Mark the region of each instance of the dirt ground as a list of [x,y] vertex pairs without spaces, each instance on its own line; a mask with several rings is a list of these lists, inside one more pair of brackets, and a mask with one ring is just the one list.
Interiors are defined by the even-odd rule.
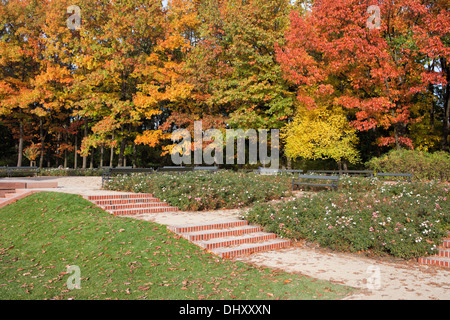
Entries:
[[[246,256],[235,258],[236,260],[283,270],[312,277],[317,279],[326,280],[350,286],[358,289],[358,293],[346,298],[353,300],[450,300],[450,270],[441,267],[422,265],[414,261],[407,261],[391,259],[371,258],[360,255],[334,252],[305,242],[299,242],[289,248],[253,254]],[[167,225],[176,225],[201,222],[220,221],[239,218],[242,213],[239,209],[202,212],[174,212],[140,215],[134,218],[152,221]],[[45,190],[85,195],[92,194],[114,193],[115,192],[101,190],[101,177],[40,177],[27,179],[54,181],[58,182],[58,188]]]

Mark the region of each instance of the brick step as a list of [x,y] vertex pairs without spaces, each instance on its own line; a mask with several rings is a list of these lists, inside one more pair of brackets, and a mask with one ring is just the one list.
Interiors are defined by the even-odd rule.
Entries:
[[450,258],[450,249],[444,248],[439,248],[439,251],[438,256],[441,257],[445,257]]
[[176,233],[186,233],[200,231],[215,229],[222,229],[243,226],[248,225],[248,222],[244,220],[228,220],[226,221],[217,221],[204,223],[190,224],[181,225],[173,226],[168,226],[168,229]]
[[225,247],[213,249],[210,251],[214,254],[219,256],[223,258],[231,258],[236,256],[249,254],[257,252],[267,251],[285,248],[289,247],[291,244],[290,240],[276,239],[270,240],[258,243],[248,243],[237,246],[231,247]]
[[445,267],[450,268],[450,231],[447,232],[447,237],[442,239],[442,243],[439,245],[438,249],[438,253],[435,255],[426,257],[422,257],[418,259],[418,262],[422,264],[432,265],[436,265]]
[[14,191],[6,194],[5,193],[5,198],[8,198],[6,199],[17,197],[18,195],[23,194],[29,192],[29,190],[25,189],[15,189],[17,190],[12,190]]
[[112,194],[96,195],[86,196],[87,200],[93,201],[100,200],[110,200],[123,199],[127,199],[144,198],[153,197],[153,194],[145,193],[131,193],[127,194]]
[[160,207],[144,208],[129,209],[115,210],[108,210],[111,214],[116,215],[133,215],[149,213],[154,213],[171,212],[178,211],[180,210],[176,207],[164,206],[165,207],[158,206]]
[[146,203],[134,203],[128,204],[108,205],[104,205],[100,206],[105,210],[108,211],[113,210],[134,209],[144,208],[163,207],[169,207],[170,205],[164,202],[148,202]]
[[145,203],[160,202],[159,198],[149,197],[147,198],[133,198],[123,199],[103,200],[91,200],[91,201],[100,206],[113,205],[130,204],[137,203]]
[[207,240],[215,238],[235,236],[239,236],[244,234],[257,232],[261,231],[261,227],[252,226],[243,226],[225,229],[213,229],[201,231],[197,231],[188,233],[182,233],[181,235],[188,240],[193,242],[201,240]]
[[444,267],[450,268],[450,258],[444,257],[434,256],[431,256],[427,257],[422,257],[418,259],[419,263],[423,264],[432,265],[436,265]]
[[15,194],[15,189],[1,189],[0,192],[0,196],[1,198],[5,198],[9,197],[10,194]]
[[237,246],[242,244],[251,243],[256,243],[274,239],[276,238],[276,234],[273,233],[257,232],[254,233],[246,234],[239,236],[221,238],[217,238],[206,240],[195,241],[195,245],[196,244],[205,249],[210,250],[223,247],[230,247]]

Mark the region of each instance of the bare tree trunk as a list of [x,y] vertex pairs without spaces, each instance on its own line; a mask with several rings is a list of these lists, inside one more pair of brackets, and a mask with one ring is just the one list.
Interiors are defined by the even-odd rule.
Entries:
[[95,149],[93,148],[91,153],[90,162],[90,169],[93,169],[94,167],[94,157]]
[[77,157],[78,141],[78,135],[76,132],[75,136],[74,149],[74,169],[77,169],[78,155]]
[[[84,130],[84,138],[86,138],[88,134],[88,121],[85,117],[84,123],[85,121]],[[83,156],[82,159],[82,169],[86,169],[87,165],[87,156]]]
[[61,137],[61,132],[58,132],[57,139],[57,146],[55,159],[56,163],[55,164],[57,168],[59,167],[60,153],[59,155],[60,151]]
[[118,167],[123,167],[124,165],[124,153],[126,145],[126,141],[125,138],[123,138],[120,144],[119,154],[118,161]]
[[[67,148],[66,149],[65,147],[64,154],[64,168],[67,168],[68,162],[68,155]],[[68,134],[66,130],[65,135],[65,140],[66,148],[68,144]]]
[[102,143],[100,150],[100,162],[99,166],[100,168],[103,167],[103,163],[104,147]]
[[133,140],[133,151],[132,164],[133,168],[136,168],[137,166],[137,155],[136,144]]
[[20,124],[19,131],[19,137],[18,154],[17,167],[21,167],[22,166],[23,154],[23,147],[24,137],[23,128],[23,124],[20,120],[19,126]]
[[[112,145],[110,155],[110,168],[114,167],[113,166],[113,160],[114,152],[114,148]],[[113,130],[112,137],[112,141],[114,141],[115,137],[115,133]]]
[[43,124],[42,117],[40,117],[40,141],[41,145],[40,156],[39,168],[43,169],[44,153],[44,147],[45,149],[44,139],[45,139],[43,131]]
[[118,167],[122,167],[125,165],[123,164],[124,158],[124,154],[126,145],[126,141],[124,133],[123,135],[124,129],[123,124],[121,127],[122,137],[122,139],[120,143],[119,155],[118,160]]

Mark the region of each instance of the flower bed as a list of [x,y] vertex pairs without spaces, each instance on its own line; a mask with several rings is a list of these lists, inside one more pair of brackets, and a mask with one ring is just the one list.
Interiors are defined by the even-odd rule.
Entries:
[[373,255],[388,254],[401,258],[408,259],[434,253],[436,246],[446,234],[450,224],[450,202],[448,198],[449,188],[448,184],[426,183],[407,183],[385,184],[374,179],[342,178],[339,191],[331,192],[320,192],[291,201],[274,204],[259,204],[250,209],[245,218],[250,222],[262,225],[266,231],[294,239],[305,239],[336,250],[355,252],[366,252]]
[[157,197],[184,211],[211,210],[226,208],[226,209],[244,207],[256,203],[280,198],[291,195],[291,178],[288,174],[272,176],[251,173],[245,173],[229,171],[220,171],[216,173],[207,173],[197,171],[180,174],[158,173],[150,175],[135,174],[127,176],[118,176],[107,183],[105,187],[111,190],[152,193]]

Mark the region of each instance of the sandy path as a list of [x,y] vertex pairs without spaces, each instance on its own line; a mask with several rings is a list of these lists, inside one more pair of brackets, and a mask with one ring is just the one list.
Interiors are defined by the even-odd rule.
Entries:
[[[347,298],[350,299],[369,299],[398,300],[402,299],[411,300],[419,299],[424,300],[450,300],[450,270],[438,267],[422,265],[414,262],[407,262],[403,261],[395,262],[377,259],[372,259],[357,255],[333,252],[306,244],[301,244],[291,248],[254,254],[237,258],[236,260],[279,269],[312,277],[318,279],[336,282],[360,289],[359,293]],[[238,219],[241,213],[240,209],[203,212],[179,212],[139,215],[133,217],[168,225],[177,225],[181,224]],[[83,195],[92,194],[117,193],[110,191],[101,190],[101,177],[38,177],[28,179],[54,181],[58,183],[58,189],[42,189],[44,190],[71,193]]]

